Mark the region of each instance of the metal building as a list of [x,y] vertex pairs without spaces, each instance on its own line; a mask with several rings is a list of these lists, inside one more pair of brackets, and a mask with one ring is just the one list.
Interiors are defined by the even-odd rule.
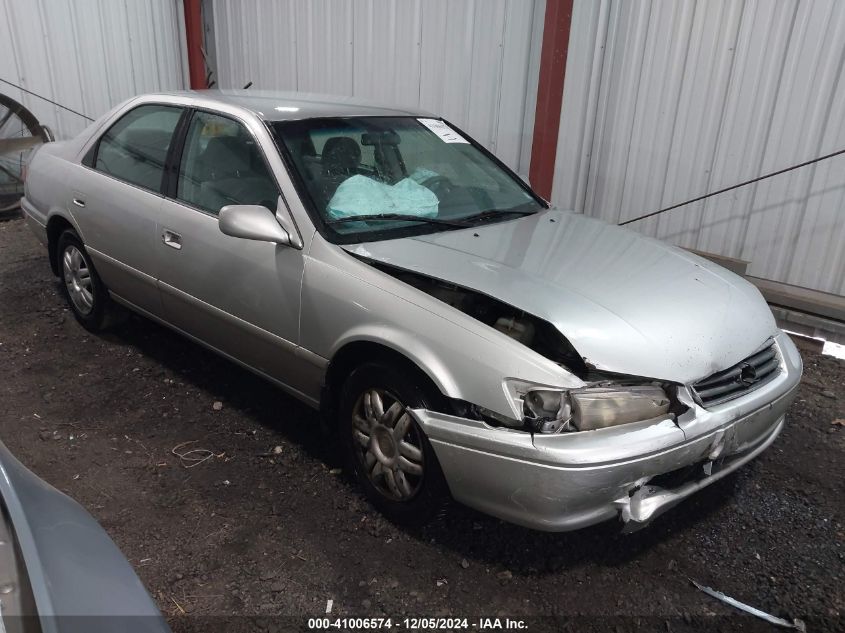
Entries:
[[[752,0],[660,1],[577,0],[574,5],[552,200],[559,205],[616,222],[845,148],[845,4],[834,0],[768,2]],[[683,246],[747,261],[750,275],[845,296],[845,155],[742,188],[633,225],[639,230]]]
[[528,173],[543,18],[543,3],[532,0],[423,0],[355,0],[348,2],[297,0],[214,0],[207,4],[206,19],[211,18],[217,83],[222,87],[241,87],[251,81],[256,89],[268,88],[345,95],[421,108],[441,114],[476,138],[516,170]]
[[[146,0],[135,2],[116,2],[112,0],[0,0],[0,77],[37,94],[53,100],[94,119],[118,103],[136,94],[150,91],[186,88],[187,64],[184,48],[184,13],[179,0]],[[6,83],[0,83],[0,90],[25,106],[60,139],[73,136],[89,125],[86,119],[12,87]]]
[[[617,222],[845,147],[845,81],[845,4],[836,0],[675,0],[405,0],[140,0],[132,3],[103,0],[0,0],[0,76],[94,117],[136,92],[204,86],[209,79],[216,87],[293,90],[348,95],[415,106],[442,114],[486,145],[559,206]],[[760,284],[806,291],[811,300],[833,306],[816,312],[824,318],[842,316],[845,291],[845,157],[837,157],[630,225],[637,230],[683,246],[738,260]],[[27,105],[62,137],[77,133],[86,121],[3,85],[2,89]]]

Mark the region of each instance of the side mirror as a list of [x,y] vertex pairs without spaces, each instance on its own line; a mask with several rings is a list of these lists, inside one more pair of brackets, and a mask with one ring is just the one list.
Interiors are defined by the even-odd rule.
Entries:
[[218,216],[218,222],[221,232],[227,235],[241,238],[287,245],[291,244],[290,234],[280,226],[273,212],[261,205],[228,205],[221,209]]

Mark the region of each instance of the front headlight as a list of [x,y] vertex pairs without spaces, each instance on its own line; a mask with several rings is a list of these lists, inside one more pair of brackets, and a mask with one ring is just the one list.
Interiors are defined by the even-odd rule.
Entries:
[[533,389],[526,392],[523,399],[525,422],[537,431],[544,433],[554,433],[564,430],[591,430],[657,418],[668,413],[670,406],[670,399],[662,387],[651,385],[618,386],[588,387],[566,390]]

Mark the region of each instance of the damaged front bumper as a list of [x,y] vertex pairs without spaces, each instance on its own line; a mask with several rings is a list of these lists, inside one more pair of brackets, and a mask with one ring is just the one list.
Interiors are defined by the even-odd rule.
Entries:
[[707,409],[694,405],[676,421],[670,418],[583,432],[543,435],[488,425],[483,422],[421,409],[411,411],[431,442],[455,500],[513,523],[545,531],[570,531],[619,516],[629,530],[647,525],[652,519],[690,495],[744,465],[770,446],[785,425],[785,412],[797,392],[802,370],[800,355],[789,337],[782,333],[775,338],[780,357],[780,375],[747,395]]

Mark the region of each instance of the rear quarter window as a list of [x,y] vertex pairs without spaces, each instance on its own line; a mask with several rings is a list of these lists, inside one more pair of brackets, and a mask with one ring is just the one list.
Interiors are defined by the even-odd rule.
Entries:
[[161,190],[162,181],[166,159],[174,133],[182,113],[181,107],[150,104],[137,107],[125,114],[100,138],[90,164],[95,169],[131,184],[157,192]]

